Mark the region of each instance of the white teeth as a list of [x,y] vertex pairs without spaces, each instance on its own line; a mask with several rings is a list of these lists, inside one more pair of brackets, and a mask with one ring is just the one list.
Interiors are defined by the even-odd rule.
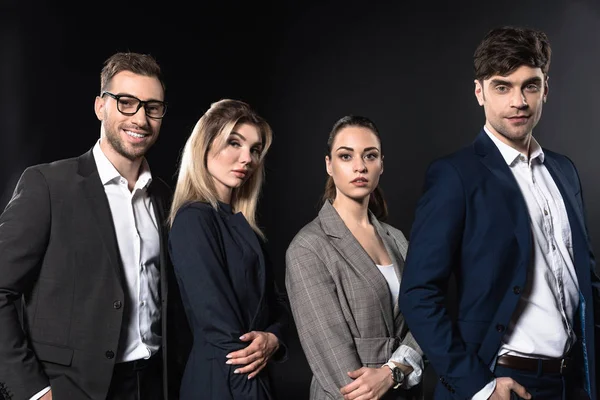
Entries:
[[129,131],[125,131],[128,135],[133,137],[136,138],[142,138],[146,136],[147,135],[142,134],[138,134],[134,132]]

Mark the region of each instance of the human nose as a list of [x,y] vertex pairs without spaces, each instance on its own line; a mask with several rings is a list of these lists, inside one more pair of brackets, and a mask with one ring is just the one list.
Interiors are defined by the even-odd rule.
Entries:
[[527,98],[526,100],[525,94],[521,91],[515,90],[513,95],[511,99],[512,106],[519,109],[523,109],[528,107]]
[[366,170],[366,165],[363,158],[361,157],[357,157],[359,158],[355,158],[353,164],[353,168],[355,172],[365,172]]
[[241,150],[240,159],[239,159],[242,164],[251,164],[252,160],[252,155],[249,149],[244,148]]
[[147,116],[145,107],[141,104],[138,110],[132,117],[132,122],[139,126],[147,126],[148,124],[148,116]]

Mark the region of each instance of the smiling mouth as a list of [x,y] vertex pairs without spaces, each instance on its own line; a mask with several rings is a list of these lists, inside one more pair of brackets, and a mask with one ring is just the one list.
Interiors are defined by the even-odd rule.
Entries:
[[127,135],[131,137],[139,139],[146,137],[150,135],[147,133],[139,133],[128,130],[124,130]]

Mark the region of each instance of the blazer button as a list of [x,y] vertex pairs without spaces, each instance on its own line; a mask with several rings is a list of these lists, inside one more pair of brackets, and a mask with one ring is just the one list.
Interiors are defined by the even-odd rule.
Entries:
[[122,306],[122,302],[119,300],[115,301],[114,301],[113,305],[114,309],[120,309]]
[[114,357],[114,352],[109,350],[110,351],[106,351],[105,355],[107,359],[113,359]]
[[496,325],[496,330],[500,333],[504,332],[505,328],[504,325],[500,324]]
[[513,286],[513,293],[517,295],[519,295],[521,292],[521,288],[519,286],[515,286],[514,288]]

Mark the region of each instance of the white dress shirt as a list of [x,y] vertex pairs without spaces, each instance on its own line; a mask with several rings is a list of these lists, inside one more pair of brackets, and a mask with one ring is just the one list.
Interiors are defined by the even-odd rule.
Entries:
[[111,212],[126,282],[126,306],[124,309],[129,311],[124,316],[118,352],[116,358],[116,362],[124,362],[147,358],[158,351],[161,343],[160,314],[160,294],[159,290],[160,276],[159,258],[160,254],[160,238],[156,219],[151,200],[146,191],[152,179],[147,160],[143,160],[138,179],[132,191],[129,190],[127,180],[123,178],[101,150],[99,140],[93,148],[93,153],[101,181],[107,197]]
[[[571,231],[563,198],[557,186],[544,163],[544,153],[538,142],[532,136],[529,149],[529,159],[515,149],[500,141],[485,127],[485,131],[497,147],[515,177],[526,204],[531,224],[533,250],[528,280],[503,339],[498,355],[512,355],[531,358],[562,358],[568,351],[576,339],[573,329],[573,318],[579,304],[579,288],[573,261],[573,255]],[[487,399],[495,390],[495,379],[473,397],[474,400]]]
[[[116,362],[124,362],[147,358],[158,351],[161,343],[160,316],[160,271],[159,267],[160,241],[159,233],[151,200],[146,190],[152,179],[147,160],[143,160],[138,179],[132,191],[129,191],[127,180],[123,178],[101,150],[99,139],[92,150],[98,172],[108,200],[117,239],[126,285],[124,310],[128,310],[124,316],[117,355]],[[49,391],[52,387],[47,387],[29,399],[37,400]]]
[[[424,364],[422,358],[415,350],[408,346],[401,344],[393,353],[389,361],[391,361],[409,366],[410,366],[414,369],[410,374],[406,375],[402,386],[407,389],[419,384],[422,378],[422,373],[424,368]],[[384,266],[376,264],[376,265],[386,280],[392,297],[394,308],[398,307],[398,300],[399,296],[400,282],[394,270],[394,264]]]

